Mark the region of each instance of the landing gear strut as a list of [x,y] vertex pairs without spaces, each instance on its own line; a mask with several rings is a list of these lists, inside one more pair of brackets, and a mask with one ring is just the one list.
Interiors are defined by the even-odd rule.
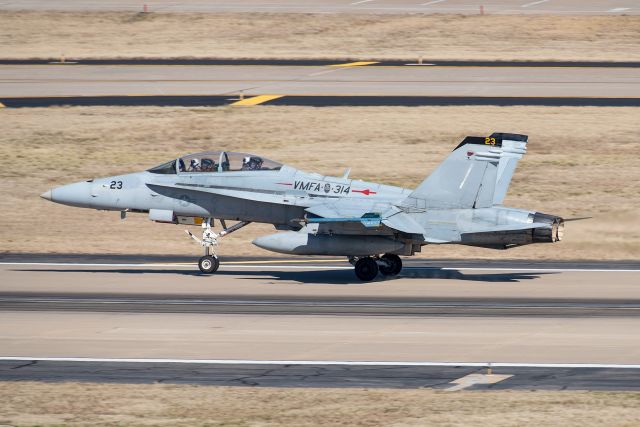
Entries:
[[239,222],[228,228],[222,219],[221,223],[223,226],[223,230],[218,234],[213,231],[212,226],[213,218],[206,218],[202,223],[202,238],[198,239],[194,234],[187,230],[184,231],[194,240],[204,247],[204,255],[198,261],[198,266],[200,271],[205,274],[214,274],[218,269],[220,264],[219,259],[215,251],[214,247],[218,245],[218,240],[227,235],[251,223],[246,221]]
[[394,276],[399,274],[402,268],[402,262],[400,257],[395,254],[385,254],[380,257],[361,257],[363,258],[350,257],[349,262],[355,266],[355,273],[358,278],[363,281],[373,281],[380,272],[384,276]]

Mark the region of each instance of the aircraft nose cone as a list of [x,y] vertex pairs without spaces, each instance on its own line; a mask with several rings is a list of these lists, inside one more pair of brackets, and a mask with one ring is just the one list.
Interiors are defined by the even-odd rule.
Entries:
[[71,206],[84,207],[90,207],[91,199],[91,184],[88,182],[78,182],[76,183],[70,184],[55,188],[42,194],[41,197],[45,199],[53,202]]
[[53,191],[49,190],[40,195],[40,197],[46,200],[52,201],[52,192]]

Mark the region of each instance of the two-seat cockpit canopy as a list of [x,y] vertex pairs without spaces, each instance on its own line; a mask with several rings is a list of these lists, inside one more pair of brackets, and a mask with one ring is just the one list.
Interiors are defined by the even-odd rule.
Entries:
[[219,151],[209,151],[188,155],[162,164],[148,170],[150,173],[165,174],[202,173],[211,173],[241,171],[274,171],[279,170],[283,165],[277,162],[258,156],[246,153]]

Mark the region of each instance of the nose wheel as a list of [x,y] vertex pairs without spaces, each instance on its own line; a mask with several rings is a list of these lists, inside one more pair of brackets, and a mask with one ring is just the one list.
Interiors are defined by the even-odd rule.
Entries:
[[198,261],[198,269],[204,274],[214,274],[218,269],[220,264],[219,259],[215,252],[214,247],[218,245],[218,240],[227,235],[242,228],[250,223],[245,221],[237,223],[232,226],[227,228],[225,222],[221,220],[221,222],[223,229],[219,234],[215,233],[212,228],[213,218],[207,218],[202,224],[202,239],[197,238],[194,234],[187,230],[185,230],[190,237],[204,247],[204,255]]
[[215,273],[218,269],[220,264],[217,255],[205,255],[198,260],[198,266],[200,271],[205,274],[211,274]]

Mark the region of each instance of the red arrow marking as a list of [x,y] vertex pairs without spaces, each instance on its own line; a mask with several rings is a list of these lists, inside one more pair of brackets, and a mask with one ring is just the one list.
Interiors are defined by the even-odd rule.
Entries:
[[365,195],[376,194],[377,194],[376,192],[372,191],[368,190],[370,189],[358,190],[353,189],[350,191],[357,193],[361,193]]
[[290,186],[294,185],[291,183],[286,183],[285,183],[280,182],[275,184]]

